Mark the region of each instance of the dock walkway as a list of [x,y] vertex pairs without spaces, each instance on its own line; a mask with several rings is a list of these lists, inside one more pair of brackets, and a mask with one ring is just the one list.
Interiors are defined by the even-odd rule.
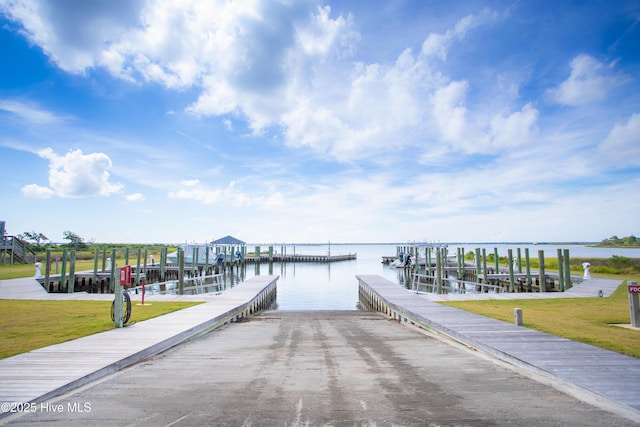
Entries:
[[[255,277],[219,295],[151,295],[144,301],[200,301],[204,303],[129,326],[104,332],[39,349],[0,360],[0,402],[29,403],[38,403],[68,392],[88,383],[155,355],[183,342],[206,333],[220,326],[269,307],[275,302],[277,275]],[[78,293],[70,294],[48,294],[36,280],[32,278],[0,281],[0,299],[37,299],[112,300],[114,295]],[[11,413],[2,412],[0,418]],[[139,298],[132,296],[134,302]]]
[[[523,368],[567,386],[581,390],[592,398],[593,403],[605,403],[620,410],[633,419],[640,420],[640,359],[635,358],[490,318],[439,304],[376,275],[358,275],[360,302],[372,311],[378,311],[398,320],[412,323],[448,337],[516,366]],[[615,282],[619,286],[621,282],[599,279],[592,284],[599,289],[605,285],[613,286]],[[596,288],[585,291],[596,296]],[[585,290],[575,290],[576,294]]]

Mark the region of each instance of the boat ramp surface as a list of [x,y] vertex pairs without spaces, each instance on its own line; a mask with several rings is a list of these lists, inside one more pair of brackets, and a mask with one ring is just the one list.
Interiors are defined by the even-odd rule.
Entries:
[[[0,360],[0,402],[38,402],[36,412],[19,417],[12,413],[0,422],[52,422],[55,426],[92,421],[110,425],[207,424],[215,421],[227,425],[388,425],[424,425],[430,423],[465,425],[553,424],[558,425],[635,425],[640,419],[640,360],[437,304],[378,276],[358,276],[361,302],[397,321],[379,321],[385,318],[366,312],[267,312],[250,317],[274,296],[277,276],[258,276],[218,296],[165,296],[161,299],[203,300],[207,303],[133,325]],[[462,356],[466,351],[412,328],[401,328],[397,323],[417,326],[481,351]],[[108,375],[172,347],[176,348],[118,375]],[[16,286],[0,281],[0,298],[11,298]],[[489,354],[491,360],[507,361],[511,368],[501,370],[478,354]],[[64,413],[51,414],[49,403],[64,402]],[[234,319],[242,321],[211,334],[203,334]],[[78,387],[105,376],[99,385],[74,392]],[[586,405],[554,390],[549,384],[592,405]],[[89,402],[89,414],[80,410]],[[527,379],[528,374],[538,378],[540,382]],[[510,370],[516,367],[524,376]]]

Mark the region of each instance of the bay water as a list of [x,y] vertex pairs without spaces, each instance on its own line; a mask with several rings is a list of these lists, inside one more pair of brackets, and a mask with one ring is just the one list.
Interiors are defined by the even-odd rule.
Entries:
[[[278,283],[277,310],[356,310],[358,301],[358,282],[355,275],[379,275],[399,285],[404,285],[406,279],[404,269],[382,264],[382,256],[396,256],[398,244],[326,244],[322,245],[273,245],[278,252],[284,251],[288,254],[321,255],[333,255],[358,254],[355,260],[326,263],[303,262],[293,263],[262,263],[259,267],[251,264],[247,265],[240,278],[246,280],[258,274],[270,274],[279,275]],[[508,250],[512,249],[514,258],[519,247],[524,257],[524,249],[528,247],[530,259],[537,259],[539,251],[544,251],[545,258],[557,257],[557,249],[568,249],[571,258],[609,258],[614,255],[640,259],[640,248],[596,248],[583,245],[566,244],[454,243],[448,245],[449,254],[456,254],[456,248],[464,248],[465,254],[478,248],[485,249],[487,254],[492,254],[497,247],[499,256],[507,256]],[[261,244],[262,251],[267,247]],[[248,245],[250,249],[254,246]]]

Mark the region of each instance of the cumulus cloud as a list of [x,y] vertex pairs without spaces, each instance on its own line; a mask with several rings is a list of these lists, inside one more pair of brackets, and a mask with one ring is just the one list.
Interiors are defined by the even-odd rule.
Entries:
[[567,105],[576,106],[584,105],[605,99],[608,93],[614,88],[627,82],[627,77],[614,71],[614,63],[610,64],[604,64],[591,56],[586,54],[582,54],[574,57],[570,64],[571,71],[569,77],[557,87],[549,90],[548,93],[553,100],[558,103]]
[[95,196],[108,196],[113,193],[119,192],[122,188],[122,184],[112,183],[108,180],[110,176],[109,170],[112,165],[110,158],[105,153],[97,153],[83,154],[81,150],[70,151],[65,156],[58,156],[50,147],[38,152],[39,157],[49,160],[49,187],[33,184],[27,185],[22,188],[22,193],[29,197],[46,198],[56,196],[73,198]]
[[640,114],[634,114],[624,123],[620,123],[616,124],[599,147],[600,154],[614,163],[619,167],[636,166],[640,166]]
[[[349,60],[359,37],[351,15],[336,15],[318,0],[299,2],[273,1],[211,2],[165,0],[128,2],[124,9],[119,3],[100,1],[72,7],[65,2],[54,5],[16,0],[1,7],[10,18],[21,23],[28,38],[41,47],[58,66],[70,72],[83,72],[90,68],[103,67],[117,77],[137,82],[154,82],[173,89],[196,88],[197,96],[185,111],[198,116],[231,115],[247,121],[254,133],[258,134],[275,127],[281,130],[284,142],[293,147],[306,146],[345,162],[387,152],[390,140],[399,149],[420,144],[429,139],[443,140],[455,151],[486,152],[496,147],[505,147],[509,141],[525,141],[535,126],[536,111],[531,105],[516,111],[485,112],[481,115],[466,103],[470,81],[452,79],[435,66],[434,57],[445,60],[451,49],[477,28],[495,22],[496,14],[488,9],[463,17],[451,28],[441,33],[427,35],[420,50],[404,49],[393,63],[354,63]],[[216,191],[188,188],[175,192],[210,201],[220,197]],[[426,145],[420,149],[431,151],[433,147]]]

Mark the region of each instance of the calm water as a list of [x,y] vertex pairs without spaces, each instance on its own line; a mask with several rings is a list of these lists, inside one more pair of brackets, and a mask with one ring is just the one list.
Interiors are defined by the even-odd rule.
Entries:
[[[330,250],[332,255],[357,253],[357,260],[329,263],[273,263],[271,270],[268,264],[261,264],[257,273],[255,265],[247,265],[246,270],[241,278],[245,280],[260,274],[275,274],[280,276],[278,283],[278,310],[352,310],[357,308],[358,290],[356,275],[372,274],[381,276],[396,283],[404,283],[404,271],[382,264],[382,257],[396,255],[396,245],[338,245],[332,244]],[[640,259],[640,249],[627,249],[593,248],[577,245],[556,246],[552,245],[464,244],[453,244],[449,246],[449,253],[456,254],[456,247],[462,247],[466,252],[473,251],[477,248],[486,249],[487,254],[491,254],[497,246],[499,256],[506,256],[510,248],[515,258],[518,247],[524,253],[524,248],[529,248],[530,258],[537,258],[539,250],[544,251],[546,257],[557,257],[557,249],[569,249],[571,257],[579,258],[584,257],[608,258],[614,255]],[[328,245],[303,245],[286,247],[286,253],[311,254],[327,254],[330,249]],[[273,247],[280,252],[281,246]]]

